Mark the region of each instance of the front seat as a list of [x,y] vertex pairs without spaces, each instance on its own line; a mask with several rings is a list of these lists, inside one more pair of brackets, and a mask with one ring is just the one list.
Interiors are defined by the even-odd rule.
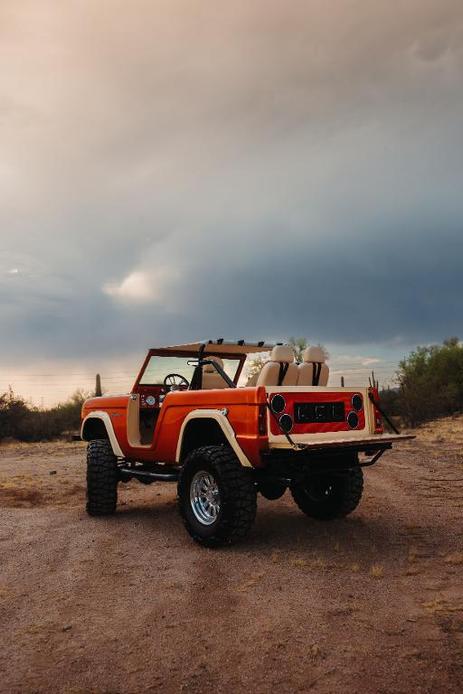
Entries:
[[[228,388],[229,386],[212,364],[207,364],[202,367],[202,389],[217,389]],[[216,362],[223,368],[223,362],[221,358],[217,356],[206,355],[204,358]]]
[[296,386],[298,377],[298,369],[297,365],[294,361],[294,353],[292,348],[288,345],[276,345],[272,350],[270,360],[264,364],[257,380],[257,386]]
[[299,365],[298,369],[299,373],[297,386],[327,386],[329,375],[329,368],[326,363],[326,357],[322,348],[317,346],[310,346],[305,349],[303,353],[303,363]]

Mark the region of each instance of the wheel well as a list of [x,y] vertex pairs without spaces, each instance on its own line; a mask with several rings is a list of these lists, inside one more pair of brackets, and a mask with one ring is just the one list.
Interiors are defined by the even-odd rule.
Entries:
[[109,438],[107,430],[104,422],[100,419],[96,417],[92,417],[86,421],[82,433],[82,440],[88,441],[98,439],[107,439]]
[[193,450],[202,446],[209,445],[228,445],[228,441],[222,429],[217,421],[213,419],[201,418],[191,420],[186,426],[183,436],[180,457],[180,461],[183,461],[188,454]]

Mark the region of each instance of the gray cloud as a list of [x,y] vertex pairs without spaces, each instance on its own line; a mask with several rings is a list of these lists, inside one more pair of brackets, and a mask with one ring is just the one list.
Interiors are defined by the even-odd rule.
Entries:
[[84,3],[11,2],[1,4],[2,74],[0,78],[0,184],[3,202],[0,211],[0,355],[5,359],[120,354],[155,343],[178,341],[205,335],[284,337],[289,334],[306,334],[315,341],[350,344],[431,341],[462,332],[459,305],[461,295],[462,223],[463,10],[458,2],[409,0],[391,6],[351,0],[328,7],[323,2],[237,2],[230,5],[184,1]]

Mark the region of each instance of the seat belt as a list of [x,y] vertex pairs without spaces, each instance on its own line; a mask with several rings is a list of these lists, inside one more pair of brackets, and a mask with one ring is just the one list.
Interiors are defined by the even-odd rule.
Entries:
[[279,366],[279,371],[278,386],[282,385],[287,372],[289,368],[289,363],[281,362]]
[[322,363],[317,363],[313,362],[312,366],[313,368],[313,375],[312,384],[313,386],[317,386],[319,385],[320,375],[321,375]]

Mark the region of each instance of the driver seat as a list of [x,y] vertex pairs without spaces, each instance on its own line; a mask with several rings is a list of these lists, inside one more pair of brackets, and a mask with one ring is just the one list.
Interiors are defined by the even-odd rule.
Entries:
[[[229,386],[219,373],[217,372],[212,364],[207,364],[202,367],[202,389],[219,389],[228,388]],[[207,355],[204,357],[219,364],[223,369],[223,362],[220,357]]]

